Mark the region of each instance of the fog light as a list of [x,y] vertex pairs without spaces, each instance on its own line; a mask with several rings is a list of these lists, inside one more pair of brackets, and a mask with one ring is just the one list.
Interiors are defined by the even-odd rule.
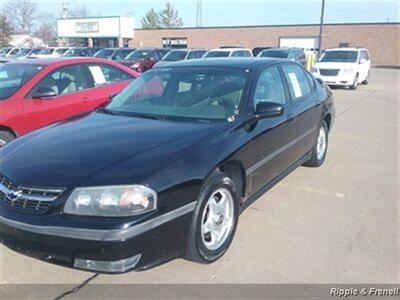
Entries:
[[94,260],[80,259],[78,258],[74,260],[74,267],[77,268],[95,271],[103,272],[114,273],[124,272],[133,268],[134,268],[141,258],[141,253],[134,256],[124,259],[117,261],[102,261]]

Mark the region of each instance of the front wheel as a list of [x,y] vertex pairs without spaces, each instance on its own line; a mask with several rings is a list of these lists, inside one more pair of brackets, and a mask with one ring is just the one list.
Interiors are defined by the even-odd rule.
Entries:
[[220,172],[215,172],[206,180],[200,192],[196,209],[194,212],[191,227],[189,231],[188,242],[186,249],[186,258],[193,261],[201,263],[210,263],[215,261],[222,257],[231,244],[235,233],[238,220],[239,204],[239,194],[238,189],[233,180],[224,173]]
[[313,167],[318,167],[320,166],[324,163],[327,151],[328,145],[328,129],[327,125],[325,121],[323,121],[319,128],[317,137],[311,152],[311,158],[303,165]]
[[354,82],[353,83],[350,87],[351,90],[356,90],[358,86],[359,75],[357,73],[354,79]]

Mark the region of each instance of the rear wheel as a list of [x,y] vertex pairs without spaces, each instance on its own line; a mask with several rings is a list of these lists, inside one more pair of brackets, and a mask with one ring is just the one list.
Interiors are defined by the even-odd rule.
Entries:
[[206,181],[203,186],[199,195],[197,206],[194,212],[186,249],[186,258],[193,261],[201,263],[210,263],[215,261],[222,257],[229,247],[233,239],[236,229],[238,219],[239,203],[239,194],[238,189],[233,180],[224,173],[220,172],[214,172]]
[[11,132],[4,130],[0,130],[0,147],[4,146],[6,144],[11,141],[15,139],[15,137]]
[[317,167],[321,166],[324,162],[326,156],[328,145],[328,129],[327,125],[325,121],[323,121],[319,129],[318,134],[311,152],[311,158],[303,165],[313,167]]
[[363,85],[367,85],[369,82],[369,71],[367,75],[367,76],[363,82],[362,83]]

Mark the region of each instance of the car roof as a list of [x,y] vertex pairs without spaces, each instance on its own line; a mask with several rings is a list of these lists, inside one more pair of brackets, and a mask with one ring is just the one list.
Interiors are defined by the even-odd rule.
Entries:
[[246,58],[236,57],[234,58],[225,58],[201,59],[185,60],[174,62],[168,63],[168,66],[165,68],[174,67],[220,67],[235,68],[256,70],[264,68],[277,63],[286,63],[289,61],[285,59],[265,58],[260,58],[252,57]]
[[9,63],[27,64],[38,65],[45,65],[58,64],[62,65],[65,61],[69,64],[78,63],[109,63],[109,60],[104,59],[100,58],[90,57],[48,57],[44,58],[32,58],[21,60],[15,60]]
[[219,51],[224,52],[238,51],[242,51],[244,50],[252,52],[250,51],[252,50],[245,48],[217,48],[213,49],[210,49],[209,52]]
[[354,51],[367,50],[364,48],[348,47],[340,47],[336,48],[331,48],[324,50],[327,51]]

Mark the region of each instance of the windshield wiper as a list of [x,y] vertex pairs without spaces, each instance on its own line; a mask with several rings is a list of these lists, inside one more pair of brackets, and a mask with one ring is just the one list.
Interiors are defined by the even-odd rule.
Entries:
[[131,115],[129,116],[135,117],[151,119],[158,120],[164,120],[165,118],[158,115],[148,114],[136,113],[132,113],[128,115]]

